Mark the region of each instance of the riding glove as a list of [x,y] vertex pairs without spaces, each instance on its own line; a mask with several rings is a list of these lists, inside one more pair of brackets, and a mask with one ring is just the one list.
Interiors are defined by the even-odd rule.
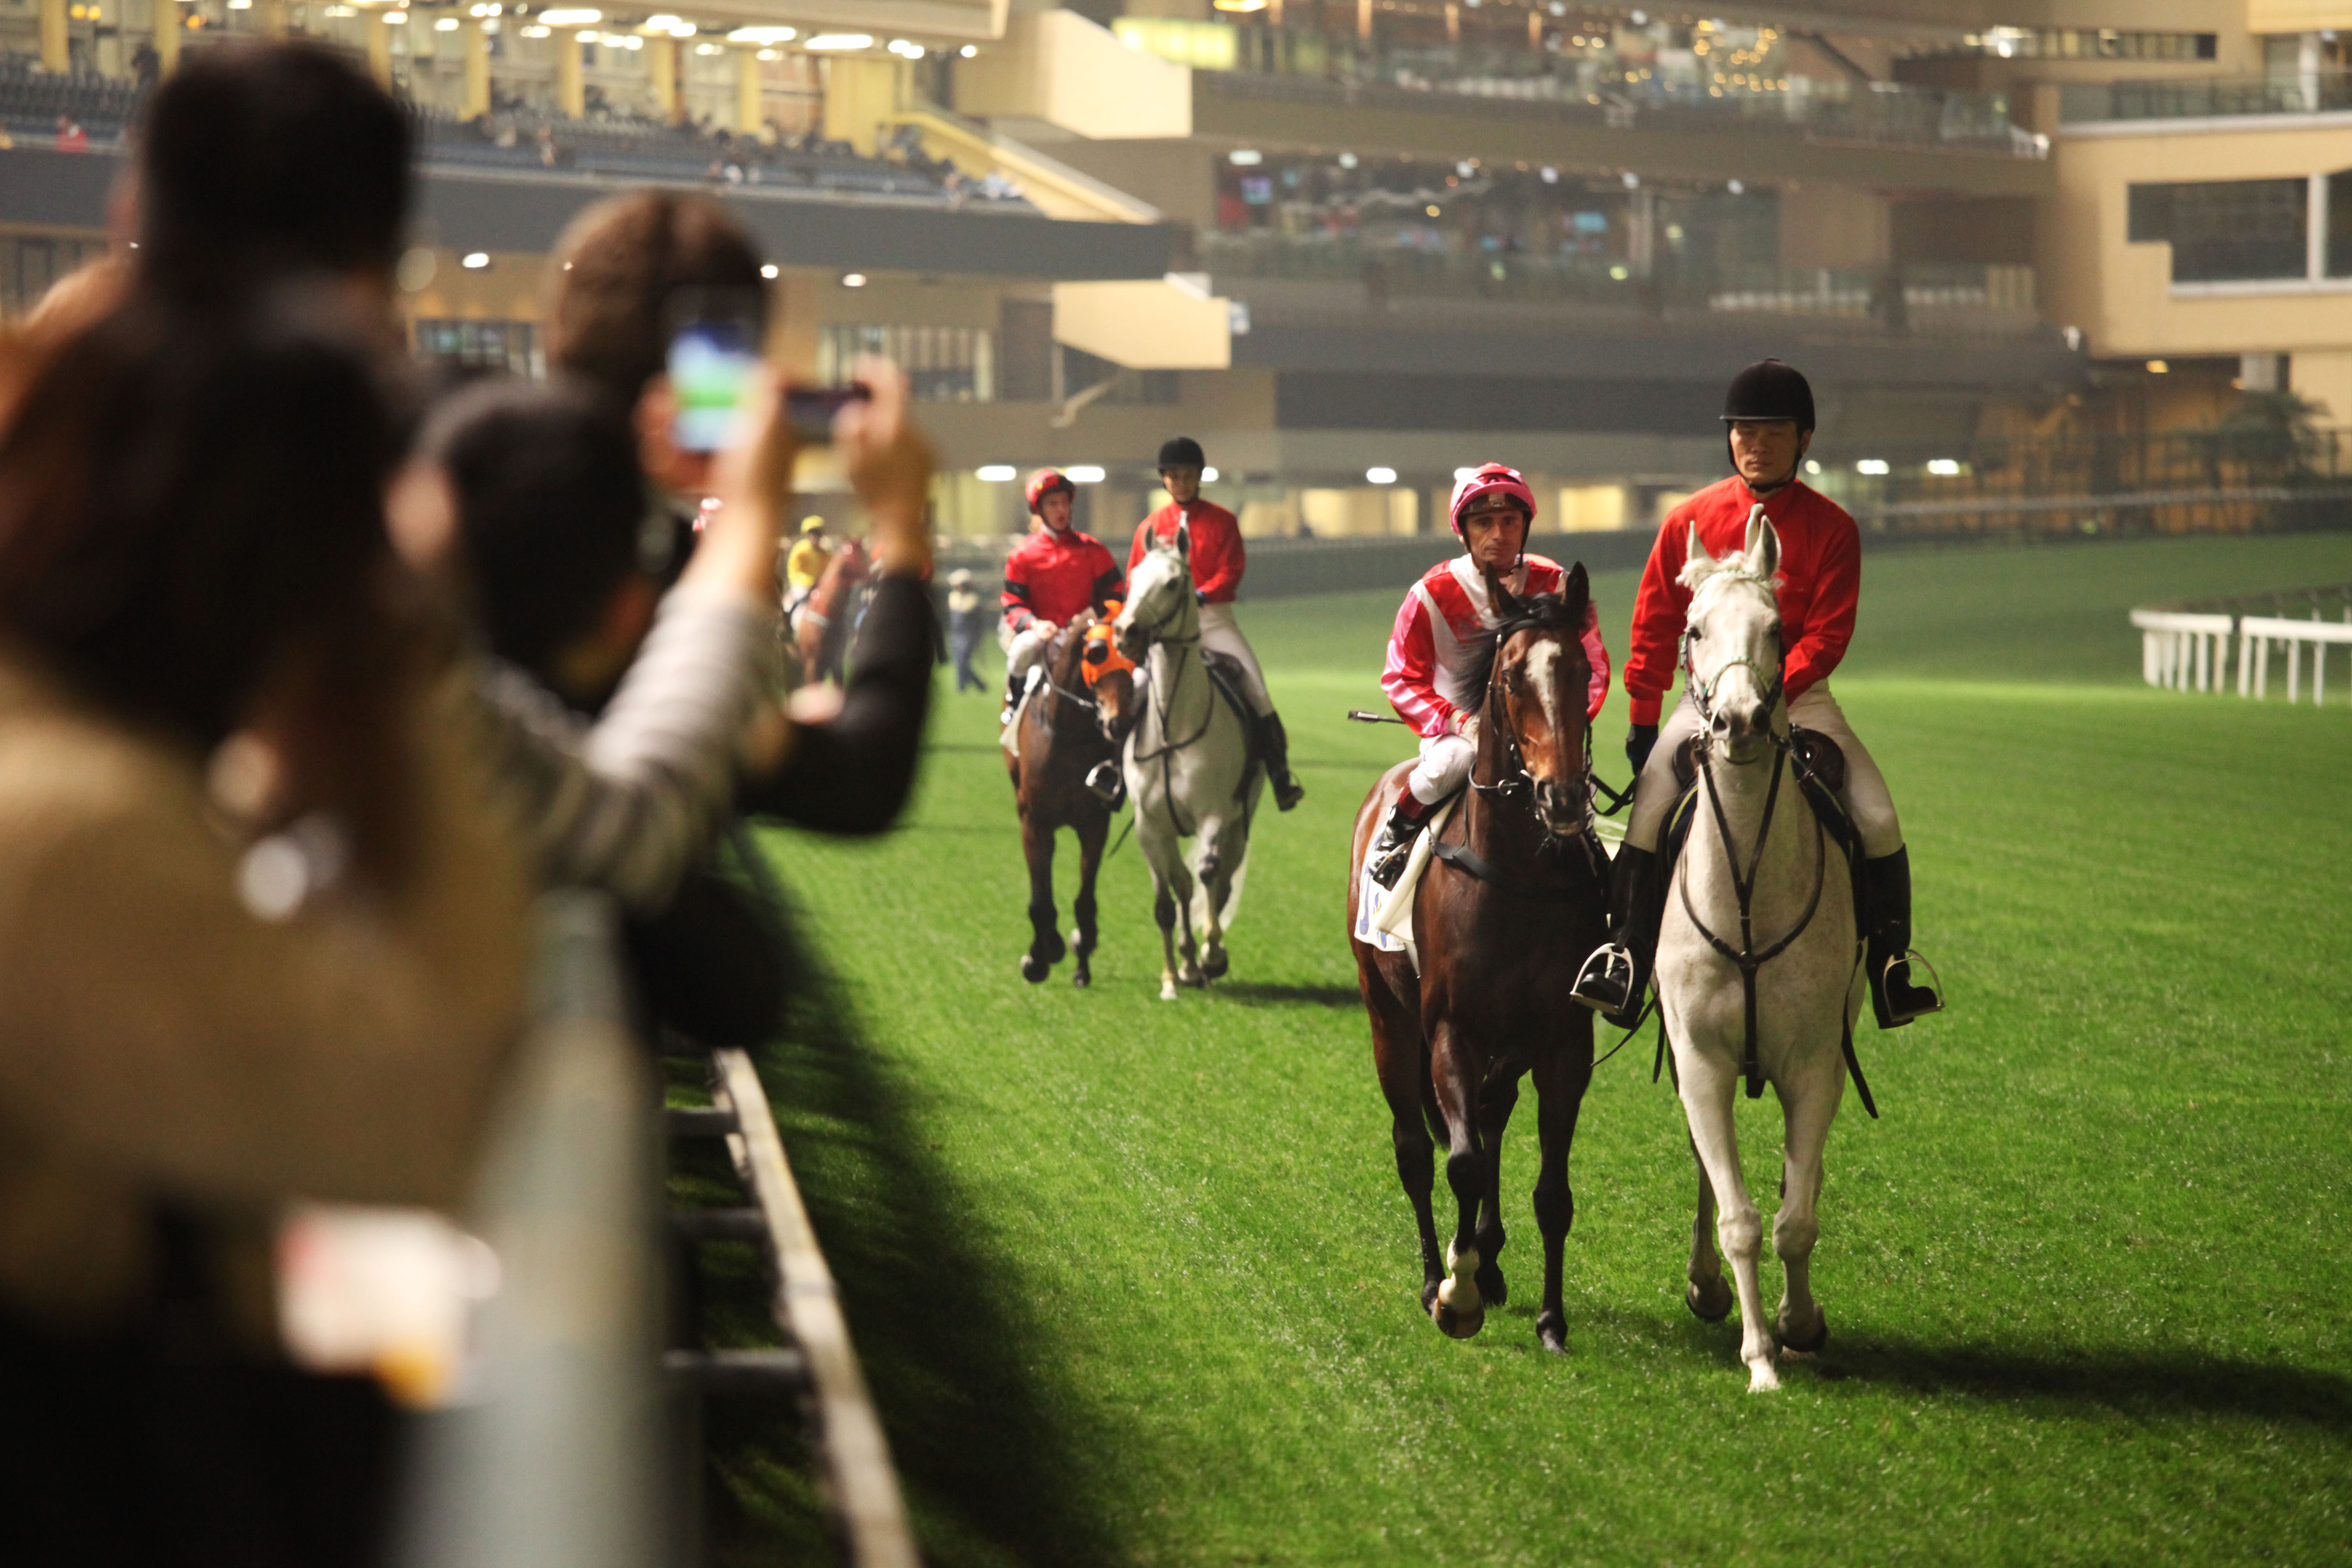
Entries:
[[1658,739],[1659,726],[1655,724],[1634,724],[1629,730],[1624,749],[1636,779],[1641,775]]

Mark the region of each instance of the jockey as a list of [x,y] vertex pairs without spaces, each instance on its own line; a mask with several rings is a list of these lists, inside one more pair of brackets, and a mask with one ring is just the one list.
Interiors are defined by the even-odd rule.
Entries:
[[1058,629],[1089,608],[1098,614],[1123,591],[1123,576],[1114,557],[1097,540],[1070,526],[1076,485],[1059,470],[1045,469],[1032,477],[1025,490],[1030,510],[1042,525],[1013,550],[1005,564],[1000,639],[1007,658],[1007,685],[1003,721],[1009,724],[1028,675]]
[[1240,666],[1245,697],[1253,711],[1253,745],[1265,761],[1279,810],[1289,812],[1303,799],[1303,788],[1287,769],[1286,733],[1276,711],[1255,655],[1236,623],[1232,606],[1246,568],[1245,552],[1237,521],[1230,510],[1199,498],[1206,457],[1197,440],[1177,436],[1161,445],[1157,467],[1171,501],[1138,525],[1127,567],[1130,574],[1154,543],[1173,544],[1180,526],[1190,525],[1190,563],[1200,605],[1202,647],[1231,658]]
[[[1406,596],[1394,623],[1381,683],[1402,718],[1423,735],[1421,756],[1366,858],[1372,876],[1381,886],[1393,887],[1429,811],[1464,788],[1475,757],[1475,728],[1485,694],[1479,685],[1490,665],[1491,634],[1501,622],[1491,604],[1486,572],[1493,570],[1514,597],[1560,593],[1566,576],[1558,563],[1523,550],[1536,510],[1533,492],[1517,469],[1488,463],[1457,482],[1450,502],[1451,526],[1465,544],[1465,553],[1432,568]],[[1597,715],[1607,696],[1611,667],[1595,611],[1588,605],[1581,639],[1591,669],[1587,721]]]
[[1636,791],[1612,881],[1612,940],[1589,958],[1575,987],[1578,999],[1629,1027],[1649,986],[1666,889],[1657,850],[1662,826],[1678,792],[1674,762],[1704,724],[1687,693],[1661,728],[1661,704],[1675,679],[1691,592],[1678,583],[1693,523],[1709,553],[1719,555],[1742,549],[1751,511],[1760,504],[1781,544],[1776,590],[1782,627],[1784,690],[1789,723],[1832,739],[1844,755],[1846,781],[1841,798],[1860,834],[1873,917],[1865,935],[1873,1004],[1881,1027],[1895,1027],[1943,1006],[1935,991],[1913,984],[1908,964],[1911,895],[1907,852],[1886,782],[1841,712],[1826,681],[1847,649],[1853,628],[1860,585],[1858,530],[1850,514],[1796,478],[1816,425],[1812,394],[1801,373],[1770,358],[1747,367],[1731,383],[1723,416],[1734,474],[1670,510],[1660,530],[1637,593],[1624,682],[1632,701],[1626,752],[1636,773]]

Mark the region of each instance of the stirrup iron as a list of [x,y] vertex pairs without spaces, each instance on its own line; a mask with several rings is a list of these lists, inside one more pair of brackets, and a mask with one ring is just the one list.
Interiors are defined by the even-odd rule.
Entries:
[[[1879,1006],[1882,1029],[1901,1026],[1917,1018],[1940,1013],[1946,1009],[1944,991],[1939,973],[1929,960],[1915,949],[1906,948],[1902,953],[1889,957],[1880,968],[1875,977],[1874,1000]],[[1896,965],[1904,965],[1907,973],[1914,963],[1924,966],[1931,984],[1926,987],[1911,982],[1911,989],[1925,992],[1932,1000],[1932,1005],[1904,1011],[1895,1010],[1888,991],[1888,983]]]

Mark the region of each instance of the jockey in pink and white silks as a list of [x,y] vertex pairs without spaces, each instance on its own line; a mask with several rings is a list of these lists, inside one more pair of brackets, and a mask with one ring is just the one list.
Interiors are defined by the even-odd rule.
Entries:
[[[1491,569],[1514,598],[1561,592],[1566,574],[1557,563],[1523,550],[1536,510],[1533,492],[1517,470],[1488,463],[1456,485],[1449,507],[1453,529],[1465,543],[1465,553],[1432,568],[1406,596],[1393,626],[1381,683],[1399,716],[1422,735],[1421,758],[1367,856],[1371,874],[1382,886],[1393,886],[1431,810],[1463,789],[1475,756],[1475,731],[1499,622],[1485,574]],[[1608,694],[1611,668],[1594,611],[1589,605],[1581,638],[1591,669],[1587,720],[1597,715]]]

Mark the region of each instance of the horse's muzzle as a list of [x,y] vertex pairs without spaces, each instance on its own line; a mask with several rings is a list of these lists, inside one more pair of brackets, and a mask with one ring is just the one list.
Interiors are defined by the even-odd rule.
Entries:
[[1553,780],[1537,780],[1534,784],[1534,801],[1537,813],[1547,830],[1556,837],[1568,837],[1582,831],[1588,813],[1588,804],[1583,790],[1569,788]]

